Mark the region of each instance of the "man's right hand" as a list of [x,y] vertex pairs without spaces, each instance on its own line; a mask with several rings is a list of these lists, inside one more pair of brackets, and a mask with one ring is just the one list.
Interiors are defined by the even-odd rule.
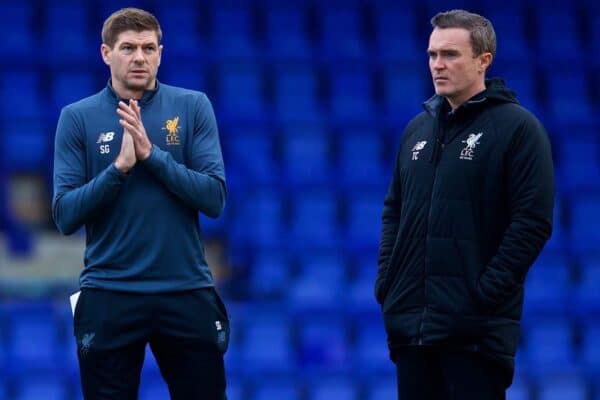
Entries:
[[136,161],[136,157],[134,143],[133,138],[130,133],[126,130],[124,130],[120,152],[115,161],[115,167],[122,173],[127,173],[135,165]]

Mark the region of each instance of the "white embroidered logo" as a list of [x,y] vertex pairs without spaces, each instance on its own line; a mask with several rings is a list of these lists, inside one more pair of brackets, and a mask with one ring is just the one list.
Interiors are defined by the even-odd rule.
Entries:
[[108,144],[101,144],[111,142],[114,138],[115,134],[114,131],[104,133],[100,133],[99,137],[96,143],[100,144],[99,148],[100,154],[109,154],[110,152],[110,145]]
[[412,149],[412,160],[418,160],[418,155],[420,151],[424,148],[427,143],[427,141],[418,141]]
[[112,141],[115,133],[112,131],[104,133],[100,133],[97,143],[103,143]]
[[480,132],[476,134],[469,134],[468,138],[461,143],[466,143],[466,147],[462,149],[460,155],[459,159],[464,160],[472,160],[474,153],[475,147],[480,143],[479,140],[483,134],[483,132]]

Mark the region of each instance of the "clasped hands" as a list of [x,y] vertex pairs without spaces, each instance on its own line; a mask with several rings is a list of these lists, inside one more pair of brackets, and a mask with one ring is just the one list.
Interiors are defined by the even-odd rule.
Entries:
[[141,118],[141,111],[137,100],[131,99],[128,106],[124,101],[119,101],[118,105],[119,107],[116,111],[120,118],[119,123],[124,129],[120,152],[115,161],[115,166],[121,173],[127,173],[135,164],[138,160],[142,161],[146,159],[150,156],[152,149],[152,144],[148,137]]

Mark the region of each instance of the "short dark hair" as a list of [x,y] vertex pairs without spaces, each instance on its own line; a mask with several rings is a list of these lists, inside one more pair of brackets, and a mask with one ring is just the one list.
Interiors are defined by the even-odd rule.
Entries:
[[474,55],[477,56],[489,51],[494,58],[496,51],[496,35],[491,22],[486,18],[480,15],[463,10],[457,9],[449,11],[437,13],[431,20],[431,24],[433,28],[445,29],[448,28],[463,28],[470,32],[470,39]]
[[112,48],[115,44],[119,35],[125,31],[132,30],[137,32],[148,31],[152,31],[156,32],[159,45],[161,43],[162,35],[161,29],[157,19],[154,15],[144,10],[137,8],[123,8],[110,15],[104,22],[102,30],[102,42]]

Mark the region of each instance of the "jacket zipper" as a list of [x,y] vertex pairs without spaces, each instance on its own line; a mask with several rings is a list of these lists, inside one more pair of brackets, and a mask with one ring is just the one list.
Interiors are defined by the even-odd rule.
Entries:
[[[430,198],[430,203],[428,213],[427,225],[425,249],[424,265],[423,272],[423,286],[424,298],[427,302],[427,295],[426,284],[425,279],[427,275],[427,266],[428,262],[427,247],[427,240],[429,236],[429,228],[432,216],[432,204],[435,185],[437,178],[437,168],[439,160],[445,147],[443,143],[438,143],[436,137],[436,146],[440,145],[440,152],[437,156],[437,160],[434,160],[434,177],[432,183]],[[421,319],[419,329],[418,345],[423,345],[423,339],[424,321],[426,317],[427,313],[427,303],[425,303],[421,316]]]

